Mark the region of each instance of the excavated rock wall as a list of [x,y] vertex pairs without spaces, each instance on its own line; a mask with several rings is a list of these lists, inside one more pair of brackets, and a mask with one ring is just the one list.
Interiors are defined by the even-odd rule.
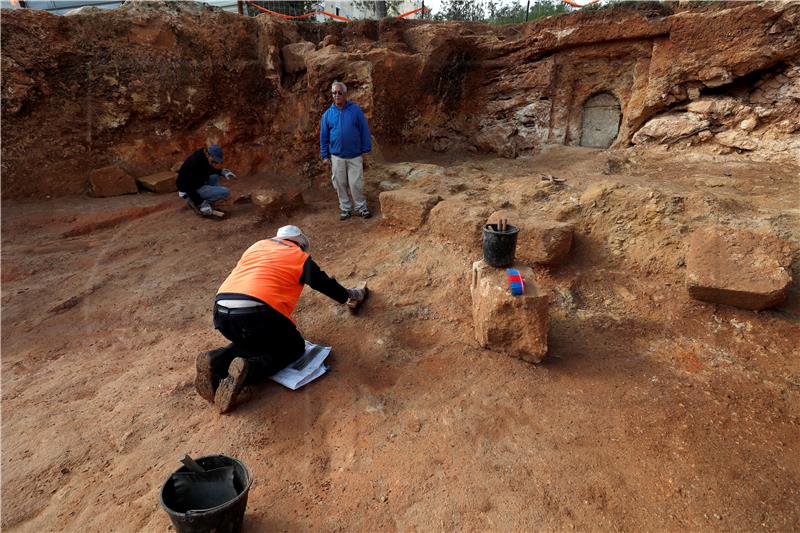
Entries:
[[115,163],[136,177],[169,169],[196,148],[210,142],[221,142],[227,149],[226,165],[242,173],[269,170],[310,178],[320,170],[317,142],[319,116],[329,104],[329,83],[337,78],[348,85],[350,98],[363,107],[370,121],[377,151],[417,145],[440,151],[469,149],[516,157],[550,144],[581,144],[585,102],[600,93],[619,103],[619,126],[612,147],[657,143],[717,151],[747,151],[763,159],[798,159],[800,94],[800,3],[731,3],[715,9],[673,11],[668,6],[629,5],[550,18],[523,25],[497,26],[460,23],[433,23],[390,19],[343,24],[284,23],[269,16],[246,18],[190,3],[135,4],[111,11],[85,9],[72,16],[60,17],[33,10],[5,11],[2,18],[2,196],[82,193],[89,171]]

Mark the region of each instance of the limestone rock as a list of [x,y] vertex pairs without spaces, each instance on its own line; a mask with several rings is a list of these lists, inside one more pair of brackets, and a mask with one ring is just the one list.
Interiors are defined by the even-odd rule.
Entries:
[[738,130],[728,130],[715,134],[715,141],[721,145],[744,150],[755,150],[759,144],[744,131]]
[[284,70],[288,73],[292,74],[306,70],[306,56],[315,50],[314,44],[306,41],[302,42],[289,44],[281,48],[281,54],[283,61]]
[[137,182],[142,185],[142,187],[153,192],[160,193],[173,192],[177,191],[176,180],[177,176],[175,172],[170,171],[167,171],[143,177],[137,178]]
[[736,230],[719,227],[700,228],[691,235],[686,262],[687,270],[686,284],[690,296],[698,300],[748,309],[758,310],[780,304],[785,300],[791,280],[789,268],[791,261],[791,251],[787,243],[771,235],[756,234],[745,230]]
[[755,129],[758,123],[756,117],[749,117],[743,120],[739,123],[739,128],[745,131],[751,131]]
[[270,220],[279,214],[287,215],[304,206],[304,200],[301,191],[297,190],[283,191],[262,189],[254,191],[250,196],[252,203],[256,205],[260,210],[263,219]]
[[525,282],[525,294],[518,296],[511,295],[508,286],[506,270],[491,267],[481,260],[473,263],[471,290],[473,309],[473,316],[476,338],[482,347],[502,352],[529,362],[538,363],[546,356],[549,321],[548,309],[549,303],[548,296],[540,292],[535,282],[532,268],[515,263],[513,267],[519,270]]
[[424,223],[433,207],[442,199],[438,196],[424,193],[420,191],[405,189],[381,192],[379,196],[383,223],[411,230],[417,229]]
[[671,143],[690,136],[708,128],[711,123],[700,115],[693,113],[680,113],[656,117],[648,122],[633,135],[632,141],[634,144],[657,143]]
[[500,218],[505,218],[510,223],[520,228],[517,240],[516,256],[519,260],[529,263],[552,265],[560,264],[567,257],[572,245],[574,229],[572,224],[535,217],[520,218],[513,213],[505,211],[495,211],[486,222],[490,224],[496,223]]
[[110,165],[90,172],[89,179],[91,194],[96,197],[108,197],[134,193],[138,192],[135,178],[116,165]]
[[733,98],[727,97],[722,98],[705,98],[690,102],[687,106],[687,110],[691,112],[722,117],[736,113],[742,105]]
[[421,179],[427,176],[437,176],[443,174],[445,169],[441,166],[433,164],[409,162],[391,164],[386,166],[386,170],[390,176],[404,179],[413,182]]
[[378,188],[382,191],[391,191],[400,189],[401,187],[400,185],[392,181],[388,180],[383,180],[379,182]]
[[471,206],[459,199],[449,199],[440,202],[431,210],[427,225],[431,232],[447,242],[471,250],[481,250],[483,227],[488,214],[488,209],[478,206]]

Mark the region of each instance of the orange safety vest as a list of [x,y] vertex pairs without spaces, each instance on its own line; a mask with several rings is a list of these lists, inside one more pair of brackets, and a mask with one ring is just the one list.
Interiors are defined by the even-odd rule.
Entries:
[[247,295],[261,300],[294,322],[291,315],[296,306],[303,288],[301,281],[304,264],[309,256],[298,247],[295,243],[279,239],[270,239],[257,242],[247,249],[231,273],[223,283],[217,293],[234,293]]

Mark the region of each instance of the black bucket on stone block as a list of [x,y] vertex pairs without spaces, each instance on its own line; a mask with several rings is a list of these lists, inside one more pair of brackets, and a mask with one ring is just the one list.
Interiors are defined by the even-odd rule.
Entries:
[[485,224],[483,230],[483,254],[484,260],[489,266],[500,268],[509,266],[514,262],[517,239],[519,231],[518,227],[508,224],[503,232],[499,230],[497,224]]
[[195,474],[186,467],[180,468],[167,479],[160,492],[160,504],[169,515],[175,530],[179,533],[237,533],[241,530],[246,508],[248,495],[252,482],[251,473],[243,463],[235,459],[222,455],[214,455],[197,458],[197,462],[208,474]]

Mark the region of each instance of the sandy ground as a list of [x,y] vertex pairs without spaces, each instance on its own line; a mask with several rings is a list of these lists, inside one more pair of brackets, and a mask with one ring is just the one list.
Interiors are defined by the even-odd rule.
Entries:
[[[391,178],[390,166],[373,164],[367,172],[374,219],[339,222],[332,189],[322,180],[305,194],[305,210],[265,222],[252,204],[233,204],[225,222],[198,219],[171,195],[144,194],[106,199],[74,198],[2,203],[2,522],[4,531],[166,531],[172,526],[157,502],[161,484],[178,465],[178,454],[227,454],[243,460],[255,475],[245,521],[245,531],[568,531],[797,531],[800,527],[800,306],[796,287],[782,307],[758,313],[691,301],[685,293],[681,261],[687,227],[710,220],[767,225],[798,249],[798,169],[790,166],[652,156],[607,167],[606,153],[562,148],[527,160],[437,158],[446,171],[407,185],[444,194],[454,191],[491,208],[507,197],[516,206],[576,222],[577,239],[569,262],[555,269],[537,268],[539,286],[552,295],[549,357],[537,366],[479,347],[473,336],[468,274],[481,249],[453,245],[435,231],[397,232],[380,224],[377,182]],[[287,222],[300,225],[310,237],[315,261],[346,285],[367,278],[373,293],[359,316],[306,288],[295,316],[301,331],[312,341],[333,345],[332,372],[298,392],[268,382],[256,388],[251,402],[223,417],[193,392],[194,357],[225,340],[210,326],[213,294],[245,248]],[[566,177],[566,186],[554,190],[540,183],[540,172]],[[233,184],[235,195],[263,185],[251,177]],[[652,199],[656,218],[641,215]],[[681,211],[663,210],[681,197]],[[613,192],[591,196],[597,186]]]

